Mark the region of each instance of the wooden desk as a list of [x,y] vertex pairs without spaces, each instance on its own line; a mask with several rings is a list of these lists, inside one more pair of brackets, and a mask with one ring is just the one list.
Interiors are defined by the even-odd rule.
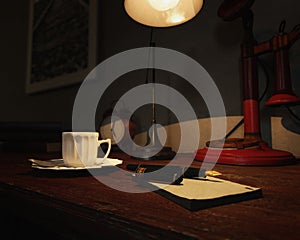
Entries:
[[[138,194],[121,192],[107,187],[88,174],[81,174],[70,176],[49,175],[33,170],[27,159],[31,157],[49,158],[58,156],[35,156],[28,154],[0,153],[0,164],[1,222],[2,230],[11,235],[10,239],[29,236],[33,239],[172,239],[273,239],[299,239],[300,233],[300,164],[288,166],[274,167],[245,167],[218,165],[213,169],[223,173],[223,177],[229,180],[262,188],[263,192],[263,198],[231,204],[194,212],[185,209],[153,192]],[[126,181],[131,182],[130,175]],[[109,177],[114,177],[113,171]]]

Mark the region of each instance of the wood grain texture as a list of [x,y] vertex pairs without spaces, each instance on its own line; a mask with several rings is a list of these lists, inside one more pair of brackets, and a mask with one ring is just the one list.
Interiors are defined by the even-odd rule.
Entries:
[[[298,239],[300,232],[300,190],[299,181],[300,164],[287,166],[267,167],[248,167],[221,165],[215,166],[214,170],[222,172],[222,178],[239,183],[262,188],[263,198],[211,208],[194,212],[185,209],[153,192],[136,194],[117,191],[101,183],[87,173],[68,175],[49,174],[31,169],[28,158],[46,158],[60,157],[56,155],[32,155],[9,153],[1,153],[0,158],[0,176],[1,210],[8,212],[8,215],[14,215],[38,225],[42,225],[50,231],[62,236],[66,239],[100,239],[121,239],[247,239]],[[115,172],[111,172],[106,178],[117,181],[119,175]],[[121,180],[125,184],[134,184],[129,176]],[[121,158],[121,154],[113,157]],[[124,159],[129,158],[123,155]]]

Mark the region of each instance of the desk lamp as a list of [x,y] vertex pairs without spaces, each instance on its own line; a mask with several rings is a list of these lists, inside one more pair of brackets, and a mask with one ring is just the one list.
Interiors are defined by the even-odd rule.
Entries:
[[[155,44],[153,40],[153,27],[169,27],[181,24],[195,17],[200,10],[203,4],[203,0],[137,0],[125,0],[124,3],[125,9],[129,16],[136,21],[144,25],[151,27],[151,32],[150,47],[155,47]],[[170,147],[161,146],[157,132],[156,126],[155,97],[155,88],[153,84],[153,88],[152,119],[151,138],[147,138],[146,147],[138,154],[140,159],[150,160],[169,159],[173,159],[176,154]],[[150,83],[155,83],[155,70],[153,67],[152,74],[152,79]]]
[[[205,160],[215,162],[218,155],[218,163],[240,165],[275,165],[290,164],[295,162],[294,156],[289,152],[272,149],[261,139],[258,94],[258,85],[257,56],[270,51],[274,51],[274,57],[276,88],[276,93],[266,103],[266,105],[293,104],[299,103],[300,99],[294,95],[291,89],[288,56],[288,49],[296,40],[300,35],[299,29],[295,29],[289,34],[281,32],[268,41],[259,44],[255,41],[253,33],[253,13],[250,9],[255,0],[225,0],[220,6],[218,11],[218,15],[227,21],[231,21],[241,17],[243,21],[245,36],[241,51],[242,55],[243,104],[244,118],[244,138],[238,139],[234,138],[230,138],[220,141],[216,140],[208,142],[206,148],[197,150],[195,159],[201,161]],[[203,0],[141,0],[137,1],[133,0],[125,0],[125,9],[129,16],[138,22],[148,26],[159,27],[168,27],[178,25],[188,21],[197,15],[201,9],[203,4]],[[214,155],[213,148],[217,149]],[[208,154],[208,147],[210,150]]]
[[128,15],[134,20],[144,25],[154,27],[169,27],[179,25],[188,21],[195,17],[201,9],[203,4],[203,0],[137,0],[125,0],[124,3],[125,9]]

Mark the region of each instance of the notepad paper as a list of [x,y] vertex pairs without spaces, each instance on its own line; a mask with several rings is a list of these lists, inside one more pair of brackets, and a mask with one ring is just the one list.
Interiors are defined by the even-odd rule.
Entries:
[[227,204],[248,200],[256,198],[262,197],[262,192],[260,188],[253,187],[217,178],[212,177],[208,177],[204,180],[200,179],[192,179],[184,178],[181,185],[170,185],[159,183],[154,182],[150,182],[150,184],[155,186],[160,189],[155,192],[182,206],[190,210],[198,210],[212,207]]

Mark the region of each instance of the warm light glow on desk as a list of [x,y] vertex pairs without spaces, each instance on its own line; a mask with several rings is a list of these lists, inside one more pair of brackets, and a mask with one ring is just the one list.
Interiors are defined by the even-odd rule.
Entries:
[[125,0],[124,3],[125,9],[129,16],[139,23],[149,26],[156,27],[168,27],[178,25],[188,21],[196,16],[201,9],[203,4],[203,0]]

